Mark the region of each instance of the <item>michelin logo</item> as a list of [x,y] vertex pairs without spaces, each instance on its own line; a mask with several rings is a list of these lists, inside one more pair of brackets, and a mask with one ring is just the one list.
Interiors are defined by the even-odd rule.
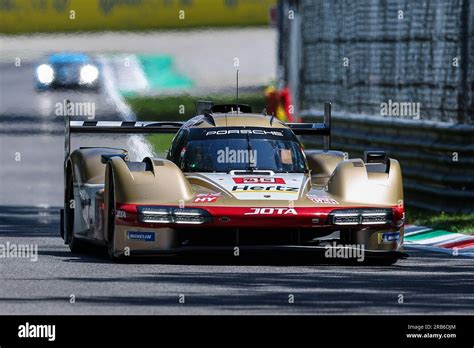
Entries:
[[378,242],[379,244],[386,243],[398,242],[400,239],[400,232],[386,232],[384,233],[379,233],[378,236]]
[[127,231],[127,239],[129,240],[133,240],[150,242],[154,242],[155,240],[155,233],[153,232],[130,231]]

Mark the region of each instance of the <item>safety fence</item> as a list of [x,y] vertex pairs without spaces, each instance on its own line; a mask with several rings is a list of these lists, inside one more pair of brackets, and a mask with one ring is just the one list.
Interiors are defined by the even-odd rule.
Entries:
[[[293,92],[297,110],[305,110],[318,107],[325,101],[332,101],[334,110],[358,114],[381,115],[381,105],[389,104],[384,111],[390,115],[394,114],[416,119],[469,124],[474,124],[474,2],[470,0],[442,0],[420,1],[400,0],[380,1],[358,0],[322,1],[306,0],[281,0],[279,10],[280,17],[279,26],[280,37],[279,56],[283,78]],[[399,104],[411,105],[417,110],[403,110],[397,109]]]
[[[474,126],[425,121],[415,121],[376,116],[355,115],[333,112],[332,123],[332,148],[347,152],[352,156],[361,157],[364,150],[385,150],[390,156],[399,160],[401,164],[405,191],[405,202],[410,205],[435,211],[456,212],[474,212]],[[302,112],[304,122],[309,122],[319,120],[315,115],[321,115],[322,111],[313,110]],[[307,148],[322,148],[321,139],[305,137],[303,140]]]

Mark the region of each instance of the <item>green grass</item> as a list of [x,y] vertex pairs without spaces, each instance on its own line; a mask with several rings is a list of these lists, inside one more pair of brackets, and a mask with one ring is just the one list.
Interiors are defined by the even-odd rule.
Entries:
[[[131,107],[137,116],[138,120],[145,121],[185,121],[193,117],[196,113],[195,104],[196,100],[207,100],[212,101],[216,104],[229,103],[235,103],[235,95],[214,95],[200,96],[178,95],[176,96],[140,97],[126,97],[126,101]],[[246,93],[239,96],[239,103],[248,104],[251,106],[254,112],[259,113],[265,108],[265,99],[262,88],[262,93]]]
[[155,153],[161,157],[162,157],[166,156],[166,152],[169,148],[172,140],[174,136],[173,134],[153,134],[155,135],[150,135],[146,136],[147,139],[153,147]]
[[435,229],[445,230],[453,232],[464,233],[474,235],[474,214],[454,213],[434,212],[411,207],[407,207],[406,211],[407,223],[426,226]]

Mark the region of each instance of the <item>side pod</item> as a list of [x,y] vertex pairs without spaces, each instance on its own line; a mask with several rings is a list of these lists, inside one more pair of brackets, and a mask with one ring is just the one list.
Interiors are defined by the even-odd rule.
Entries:
[[362,204],[373,204],[393,206],[398,205],[403,201],[403,190],[401,169],[398,161],[390,158],[388,161],[388,172],[368,170],[368,166],[360,159],[353,159],[341,161],[337,166],[327,185],[330,193],[348,202],[352,202]]
[[106,174],[106,191],[110,184],[109,180],[113,177],[113,183],[116,203],[125,203],[165,205],[179,205],[182,200],[188,200],[192,198],[193,194],[192,187],[181,171],[173,162],[164,159],[148,158],[143,159],[144,166],[133,166],[134,162],[128,163],[119,157],[112,157],[108,162],[108,171],[112,170],[112,176]]

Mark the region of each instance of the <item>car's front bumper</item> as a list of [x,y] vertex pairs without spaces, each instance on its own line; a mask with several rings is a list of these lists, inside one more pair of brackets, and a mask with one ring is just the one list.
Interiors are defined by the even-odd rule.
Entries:
[[68,90],[72,89],[79,90],[95,90],[99,89],[99,81],[93,82],[95,83],[85,84],[81,84],[77,81],[69,81],[65,82],[54,82],[49,84],[45,84],[38,82],[36,84],[36,88],[38,91],[55,90]]
[[[347,231],[346,238],[349,233],[351,240],[337,239],[308,241],[303,239],[300,231],[293,229],[286,229],[275,230],[271,229],[243,230],[202,229],[178,230],[171,228],[151,228],[116,225],[114,246],[116,256],[144,256],[167,255],[193,253],[224,254],[228,255],[269,252],[279,254],[288,252],[294,253],[315,255],[319,254],[326,258],[360,258],[363,253],[365,258],[391,257],[398,258],[403,256],[403,227],[398,229],[363,228],[356,231]],[[398,235],[397,239],[384,241],[382,237],[387,234],[392,235]]]
[[[117,252],[116,256],[140,256],[144,257],[159,256],[187,255],[196,254],[231,256],[237,256],[270,254],[275,255],[289,254],[303,256],[317,256],[328,259],[352,259],[344,257],[336,257],[330,258],[325,256],[329,248],[318,246],[277,245],[266,245],[264,246],[240,246],[236,247],[226,246],[210,246],[188,247],[179,247],[165,250],[163,249],[131,249],[130,254],[123,252]],[[406,258],[408,255],[402,251],[364,250],[364,258],[369,259],[402,258]],[[359,250],[352,247],[344,247],[347,249],[352,249],[352,255],[356,255]],[[353,258],[357,260],[357,256]]]

